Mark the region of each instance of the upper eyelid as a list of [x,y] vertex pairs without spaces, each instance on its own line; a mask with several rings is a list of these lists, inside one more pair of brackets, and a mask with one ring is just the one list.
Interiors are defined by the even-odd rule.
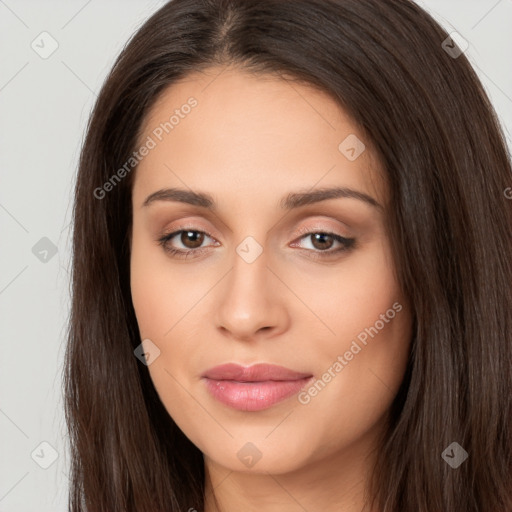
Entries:
[[[299,228],[297,232],[295,232],[295,236],[300,236],[304,234],[321,233],[335,234],[344,238],[348,238],[350,237],[338,233],[336,229],[333,229],[329,227],[317,227],[314,226],[310,227],[304,228]],[[213,238],[217,238],[212,234],[211,235],[211,230],[204,229],[197,226],[185,226],[181,227],[179,226],[167,232],[164,236],[168,236],[173,235],[185,231],[192,231],[196,232],[203,233]]]
[[[346,218],[347,212],[326,209],[319,207],[317,209],[305,211],[285,221],[285,226],[279,227],[280,220],[272,226],[270,231],[281,230],[285,231],[287,235],[297,231],[295,228],[291,228],[291,225],[303,224],[306,221],[314,226],[310,230],[329,231],[345,238],[350,238],[354,231],[358,232],[362,228],[361,223],[367,224],[364,215],[362,220],[360,211],[356,216],[352,213]],[[200,224],[207,225],[215,224],[215,220],[206,212],[197,213],[185,211],[179,212],[179,217],[175,218],[174,222],[177,226],[171,230],[164,230],[169,233],[186,229],[191,229],[204,232],[215,238],[217,238],[210,232],[218,232],[218,227],[202,229]],[[222,221],[222,225],[228,229],[230,235],[233,235],[233,229]],[[333,226],[331,227],[326,226],[327,222]]]

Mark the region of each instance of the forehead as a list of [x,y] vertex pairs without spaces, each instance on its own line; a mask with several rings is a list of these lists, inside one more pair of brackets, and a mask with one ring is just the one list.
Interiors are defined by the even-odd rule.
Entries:
[[373,151],[371,143],[354,122],[328,94],[309,85],[284,79],[275,75],[256,75],[236,68],[213,67],[201,72],[195,72],[170,86],[163,92],[147,114],[142,126],[140,145],[151,138],[155,145],[140,162],[136,171],[133,197],[139,202],[156,188],[176,184],[213,191],[216,196],[235,190],[251,195],[264,185],[267,195],[281,194],[283,190],[319,186],[341,185],[358,188],[384,202],[384,183],[381,166]]

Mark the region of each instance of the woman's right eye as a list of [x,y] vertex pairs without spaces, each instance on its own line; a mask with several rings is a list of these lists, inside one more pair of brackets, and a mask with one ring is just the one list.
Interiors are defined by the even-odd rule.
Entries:
[[[206,249],[200,247],[206,237],[212,238],[211,235],[203,231],[192,229],[181,229],[165,235],[158,239],[158,243],[163,247],[165,251],[177,257],[186,257],[192,253],[202,253]],[[181,235],[178,239],[181,244],[184,245],[184,249],[174,247],[169,244],[177,235]],[[192,247],[187,247],[184,243],[190,243]]]

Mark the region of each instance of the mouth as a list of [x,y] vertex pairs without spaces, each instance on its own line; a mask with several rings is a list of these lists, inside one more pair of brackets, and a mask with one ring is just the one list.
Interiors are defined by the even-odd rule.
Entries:
[[259,364],[247,367],[232,363],[215,367],[207,371],[201,376],[210,395],[223,404],[235,409],[243,411],[258,411],[266,409],[296,394],[313,379],[313,375],[294,371],[281,366],[265,364]]

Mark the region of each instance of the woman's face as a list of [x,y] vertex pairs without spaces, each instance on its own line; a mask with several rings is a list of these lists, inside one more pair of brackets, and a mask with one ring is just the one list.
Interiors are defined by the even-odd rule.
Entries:
[[[236,471],[283,473],[336,457],[351,460],[369,451],[384,423],[386,413],[404,376],[411,334],[410,313],[397,282],[384,220],[387,198],[383,170],[362,133],[329,96],[307,86],[277,78],[250,75],[237,69],[213,68],[207,72],[193,74],[168,89],[147,116],[140,142],[142,159],[136,171],[133,192],[133,225],[131,244],[131,286],[134,308],[148,360],[151,378],[164,406],[184,433],[212,463]],[[297,373],[230,372],[207,373],[211,368],[228,363],[246,366],[261,364],[278,365]],[[336,188],[342,192],[318,197],[316,191]],[[199,198],[193,194],[207,194],[209,201]],[[177,232],[161,244],[158,240]]]

